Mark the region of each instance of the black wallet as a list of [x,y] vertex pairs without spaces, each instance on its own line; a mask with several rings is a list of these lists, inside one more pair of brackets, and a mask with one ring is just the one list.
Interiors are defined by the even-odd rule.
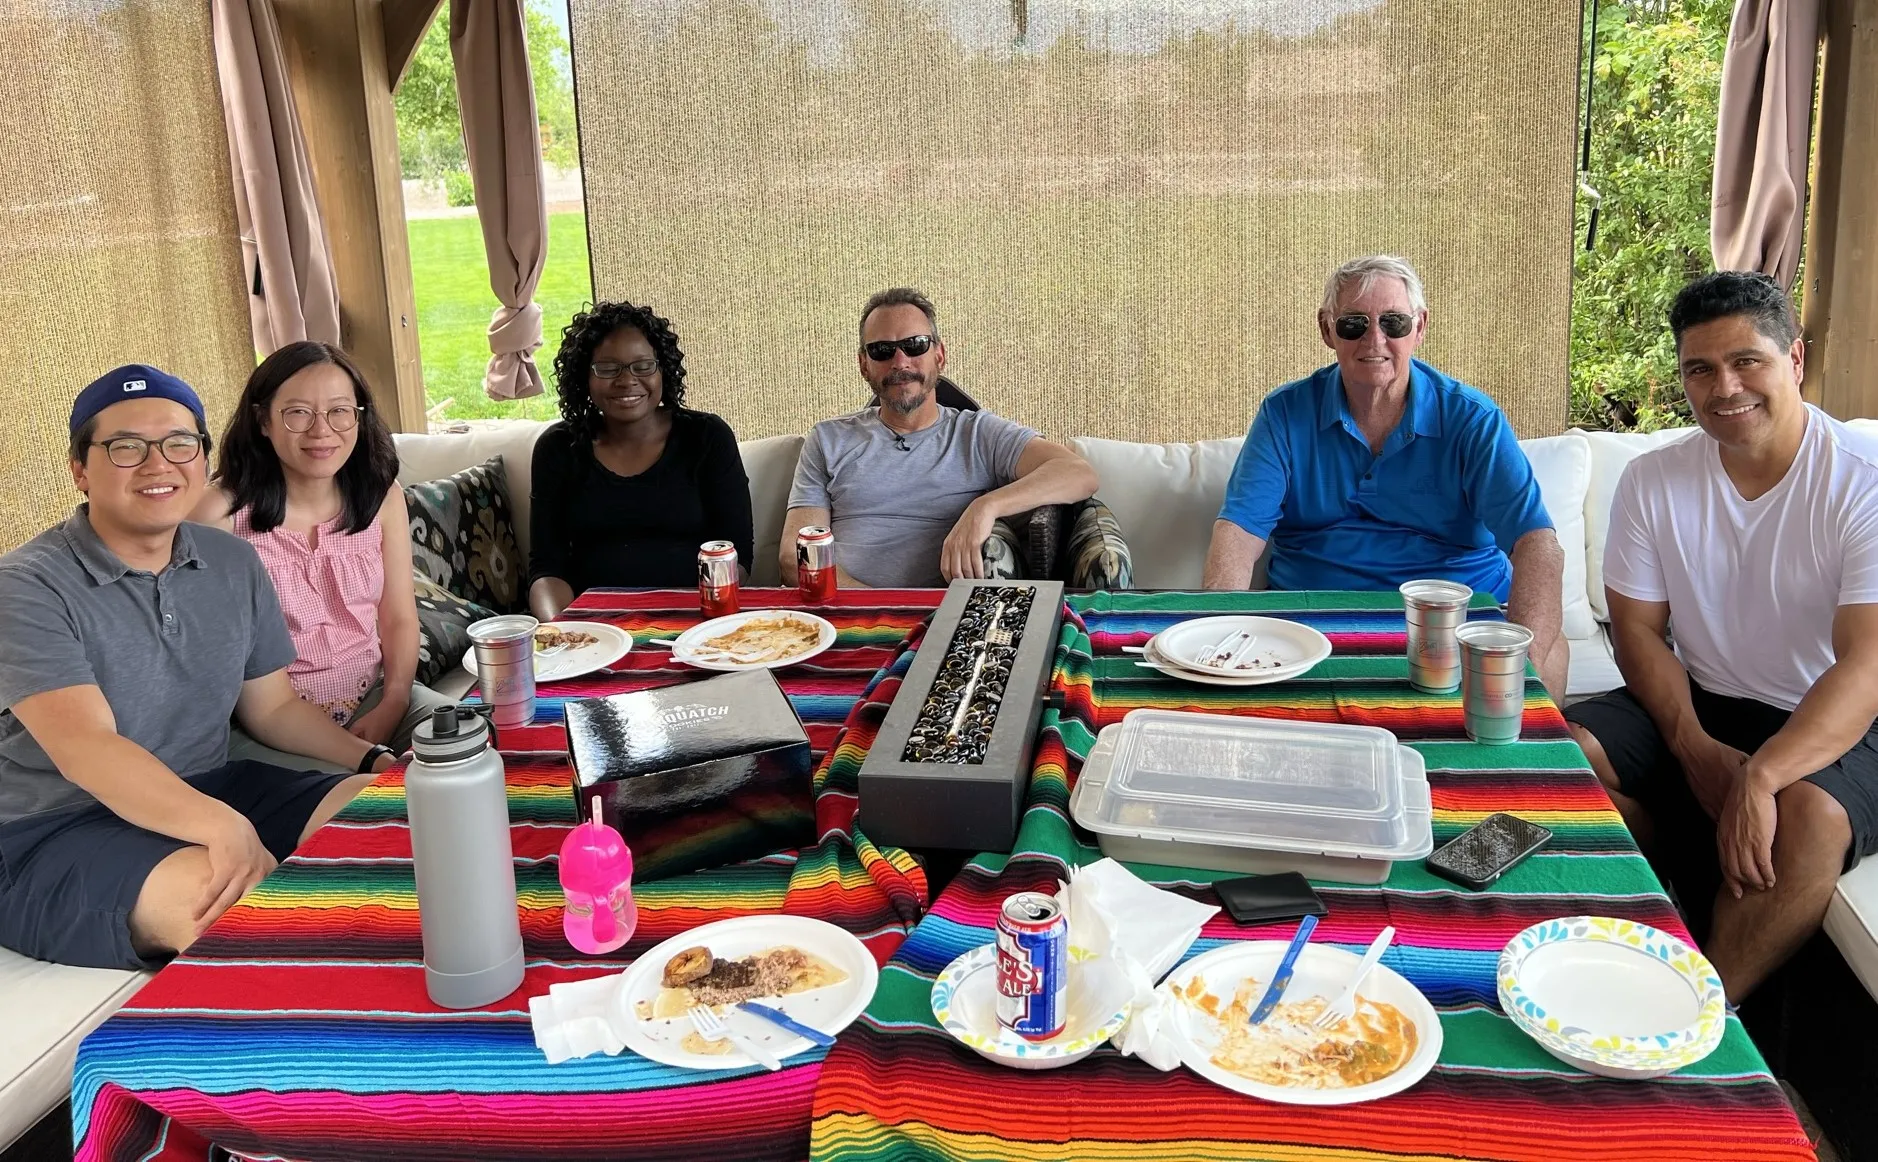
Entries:
[[1213,887],[1227,913],[1239,924],[1263,924],[1303,918],[1307,915],[1322,916],[1329,912],[1326,906],[1302,874],[1293,872],[1217,881]]

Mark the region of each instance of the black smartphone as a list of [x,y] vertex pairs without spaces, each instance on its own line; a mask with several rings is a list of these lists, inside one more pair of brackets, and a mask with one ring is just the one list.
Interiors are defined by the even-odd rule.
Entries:
[[1434,852],[1424,863],[1429,871],[1470,888],[1482,889],[1490,885],[1508,870],[1545,845],[1553,836],[1548,829],[1509,814],[1494,813]]
[[1264,924],[1299,919],[1307,915],[1322,916],[1327,914],[1328,908],[1300,873],[1282,873],[1217,881],[1212,886],[1229,915],[1239,924]]

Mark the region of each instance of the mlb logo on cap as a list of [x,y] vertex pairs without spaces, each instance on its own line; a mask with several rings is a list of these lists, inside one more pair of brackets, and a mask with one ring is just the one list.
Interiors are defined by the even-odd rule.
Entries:
[[207,427],[203,405],[194,390],[181,379],[148,364],[132,364],[119,367],[95,380],[81,391],[74,402],[69,425],[71,434],[76,435],[87,422],[110,405],[130,399],[165,399],[182,405],[192,413],[200,430],[206,431]]

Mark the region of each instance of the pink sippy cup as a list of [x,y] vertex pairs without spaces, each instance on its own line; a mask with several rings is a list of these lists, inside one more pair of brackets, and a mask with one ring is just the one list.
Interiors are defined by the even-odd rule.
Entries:
[[602,821],[600,796],[594,796],[591,820],[574,828],[560,846],[559,876],[565,899],[563,929],[572,947],[589,954],[608,953],[620,947],[632,936],[637,924],[637,909],[631,892],[632,855],[619,832]]

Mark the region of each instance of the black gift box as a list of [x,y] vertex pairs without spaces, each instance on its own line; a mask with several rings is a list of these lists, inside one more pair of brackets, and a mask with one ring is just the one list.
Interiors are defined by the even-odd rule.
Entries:
[[587,819],[595,796],[601,796],[603,820],[620,831],[633,855],[635,880],[647,880],[737,862],[811,844],[815,836],[810,745],[797,715],[769,670],[753,670],[610,697],[569,701],[565,713],[578,814]]

